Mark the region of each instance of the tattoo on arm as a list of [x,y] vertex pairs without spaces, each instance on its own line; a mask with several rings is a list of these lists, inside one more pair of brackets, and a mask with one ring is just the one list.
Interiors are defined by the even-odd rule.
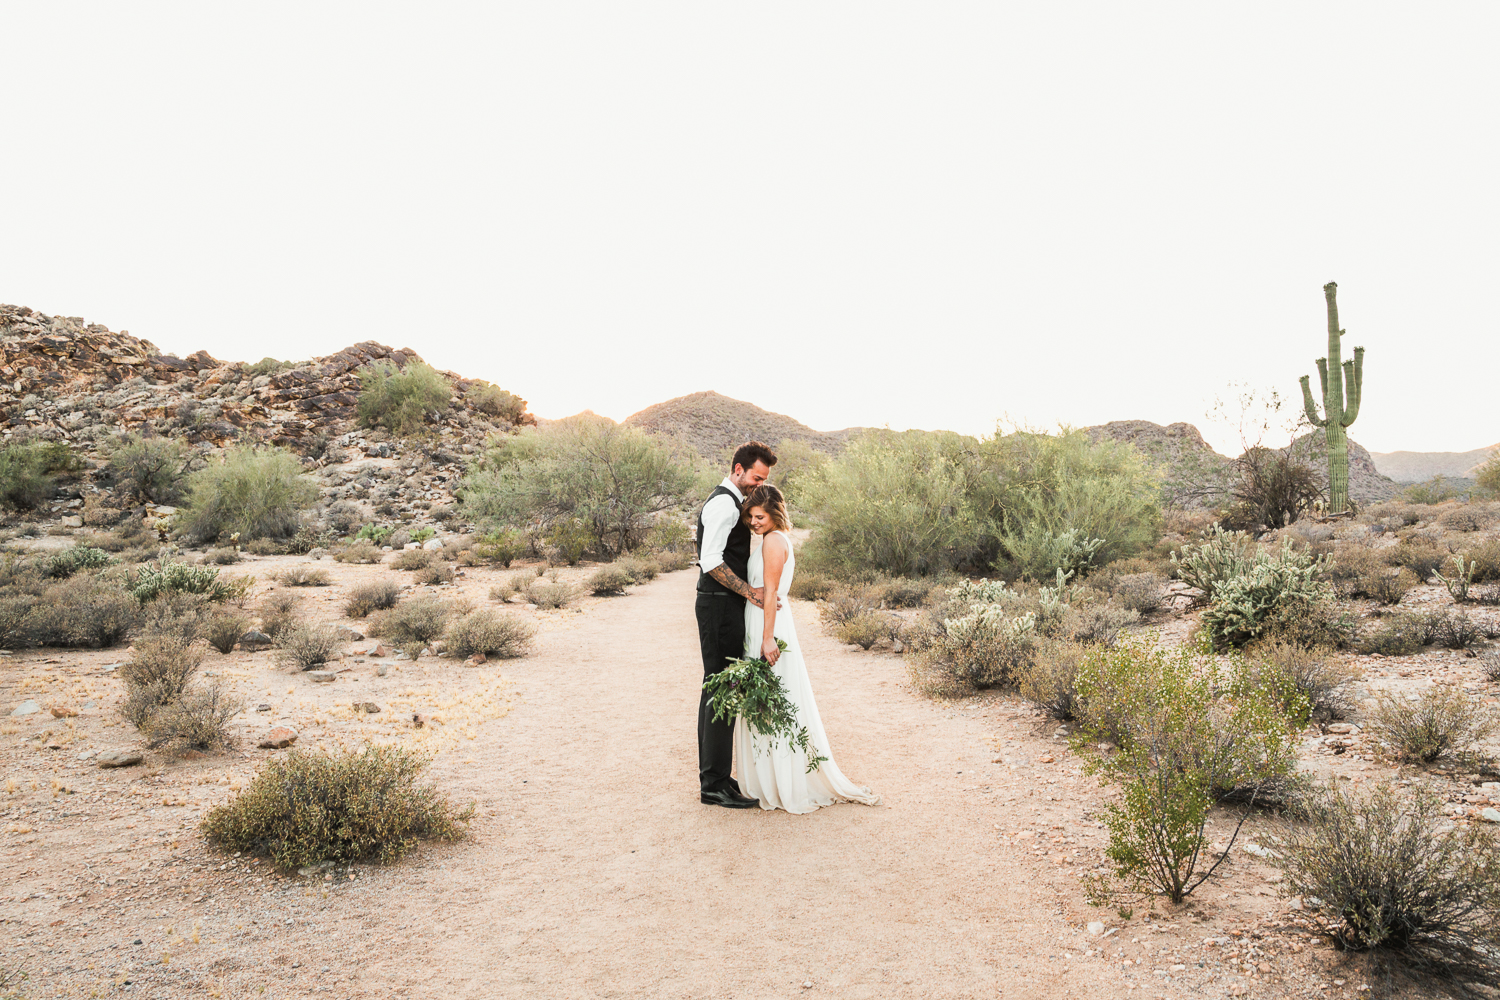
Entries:
[[722,584],[725,588],[750,600],[754,600],[754,592],[751,587],[724,564],[720,565],[709,571],[708,575]]

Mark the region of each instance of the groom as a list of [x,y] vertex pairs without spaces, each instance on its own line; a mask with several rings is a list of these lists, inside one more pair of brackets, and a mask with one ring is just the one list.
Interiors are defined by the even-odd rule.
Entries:
[[[765,444],[753,440],[739,447],[733,455],[731,472],[710,495],[698,517],[696,538],[700,571],[696,595],[696,612],[705,678],[726,668],[728,660],[745,656],[745,603],[747,599],[761,607],[761,589],[749,587],[747,567],[751,549],[751,533],[741,517],[740,506],[748,492],[765,481],[778,458]],[[700,697],[698,732],[701,802],[728,808],[753,808],[759,801],[743,795],[731,775],[733,751],[733,719],[712,720],[711,696],[705,690]]]

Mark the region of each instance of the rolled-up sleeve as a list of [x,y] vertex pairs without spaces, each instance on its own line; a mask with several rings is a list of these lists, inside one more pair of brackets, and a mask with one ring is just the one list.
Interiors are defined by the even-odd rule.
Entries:
[[702,515],[704,535],[700,552],[700,570],[706,574],[724,563],[723,553],[729,534],[740,515],[739,508],[731,496],[722,494],[707,502]]

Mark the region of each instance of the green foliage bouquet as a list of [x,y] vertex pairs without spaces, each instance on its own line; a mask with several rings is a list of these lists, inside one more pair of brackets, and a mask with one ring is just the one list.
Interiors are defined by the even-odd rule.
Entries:
[[[742,658],[730,660],[729,666],[704,680],[703,688],[712,695],[713,721],[742,716],[753,733],[770,738],[773,746],[785,738],[792,747],[808,757],[807,773],[815,772],[826,758],[811,743],[807,727],[798,725],[796,706],[792,704],[779,678],[768,661],[762,658]],[[788,647],[782,639],[776,639],[778,647],[783,653]]]

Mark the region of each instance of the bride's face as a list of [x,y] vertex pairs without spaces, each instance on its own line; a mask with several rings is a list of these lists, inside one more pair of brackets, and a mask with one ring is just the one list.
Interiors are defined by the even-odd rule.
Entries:
[[750,509],[748,516],[748,526],[753,533],[762,535],[773,529],[773,522],[763,508],[757,506]]

